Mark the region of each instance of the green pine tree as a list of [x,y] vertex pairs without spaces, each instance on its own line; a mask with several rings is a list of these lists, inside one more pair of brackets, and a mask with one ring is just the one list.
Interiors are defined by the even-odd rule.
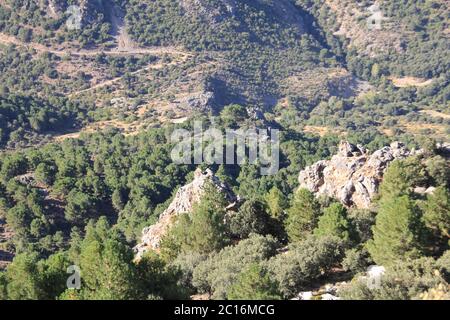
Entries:
[[91,224],[87,227],[86,236],[81,246],[81,250],[79,258],[79,265],[81,272],[82,286],[80,296],[85,299],[114,300],[125,300],[139,298],[141,293],[137,289],[136,284],[139,280],[136,266],[133,261],[134,255],[130,246],[125,243],[117,232],[111,228],[105,218],[101,218],[96,225]]
[[418,258],[421,254],[423,250],[423,225],[421,219],[421,213],[415,202],[407,196],[403,196],[396,198],[391,198],[382,201],[376,220],[376,224],[373,228],[373,240],[370,240],[367,247],[372,257],[377,264],[391,264],[396,261],[408,259]]
[[320,218],[318,223],[318,227],[314,230],[314,234],[319,237],[334,236],[345,241],[350,241],[352,232],[351,231],[351,225],[347,217],[347,210],[342,204],[338,203],[334,203],[324,210],[324,214]]
[[318,219],[321,213],[319,204],[312,193],[305,189],[300,189],[295,194],[291,206],[288,210],[288,217],[286,221],[286,228],[290,241],[293,242],[299,241],[305,239],[314,230],[317,225]]
[[287,200],[283,193],[276,187],[274,187],[266,194],[265,199],[267,204],[269,208],[269,211],[273,219],[274,218],[280,220],[283,218],[284,212],[287,206]]
[[412,157],[407,159],[395,161],[390,164],[383,177],[383,182],[380,187],[380,197],[385,200],[388,199],[411,194],[412,188],[414,186],[420,185],[423,181],[427,179],[425,169],[418,158]]
[[205,186],[204,193],[199,203],[195,204],[192,212],[180,216],[175,224],[170,230],[168,234],[162,239],[161,250],[164,257],[168,260],[173,260],[180,252],[194,252],[207,254],[222,248],[228,243],[227,228],[224,222],[226,210],[226,200],[223,194],[212,184],[208,182]]
[[424,220],[427,226],[449,242],[450,238],[450,192],[443,187],[437,187],[433,194],[429,195],[425,207],[424,216]]
[[258,264],[252,264],[241,272],[237,280],[230,288],[227,294],[227,298],[230,300],[281,300],[282,298],[280,292],[279,294],[277,283],[273,281],[264,269]]

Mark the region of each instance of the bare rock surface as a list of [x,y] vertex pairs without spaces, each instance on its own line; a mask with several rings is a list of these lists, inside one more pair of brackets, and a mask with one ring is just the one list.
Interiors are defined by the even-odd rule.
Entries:
[[161,214],[157,223],[149,227],[143,229],[141,243],[134,248],[138,259],[146,252],[149,250],[156,250],[160,247],[160,242],[162,238],[173,224],[174,218],[179,215],[191,212],[195,204],[199,202],[204,192],[204,189],[207,182],[211,182],[217,189],[225,195],[230,204],[235,203],[238,199],[228,186],[220,181],[220,179],[216,177],[212,171],[208,169],[204,171],[198,169],[195,171],[193,181],[179,189],[169,207]]
[[389,164],[393,161],[399,159],[403,159],[413,154],[401,142],[394,142],[389,146],[385,147],[370,154],[366,149],[361,146],[356,146],[345,141],[340,143],[338,153],[329,160],[322,160],[306,168],[300,172],[299,177],[300,188],[305,188],[318,195],[324,195],[338,199],[346,206],[354,206],[360,208],[369,208],[373,199],[377,192],[385,171]]

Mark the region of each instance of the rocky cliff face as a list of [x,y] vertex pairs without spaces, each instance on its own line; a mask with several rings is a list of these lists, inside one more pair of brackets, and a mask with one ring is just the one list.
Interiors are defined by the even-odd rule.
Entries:
[[347,206],[354,206],[360,208],[369,208],[374,197],[376,195],[384,173],[388,165],[395,160],[405,158],[413,154],[402,143],[398,142],[392,143],[389,147],[385,147],[371,154],[364,148],[360,146],[356,146],[347,142],[341,142],[338,153],[329,160],[320,161],[300,172],[299,177],[300,188],[306,188],[318,195],[326,195],[337,199]]
[[210,182],[221,192],[225,195],[230,204],[236,203],[238,199],[229,187],[223,183],[214,175],[212,171],[208,169],[204,171],[197,169],[194,175],[194,180],[190,183],[179,189],[170,205],[161,215],[157,223],[144,229],[142,233],[141,243],[134,248],[138,259],[146,252],[149,250],[156,250],[159,248],[161,239],[169,229],[173,222],[176,216],[190,212],[195,204],[199,202],[203,194],[206,183]]

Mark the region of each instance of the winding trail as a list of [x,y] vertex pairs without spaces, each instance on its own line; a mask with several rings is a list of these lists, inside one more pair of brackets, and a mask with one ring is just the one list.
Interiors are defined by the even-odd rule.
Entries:
[[[171,65],[177,65],[187,60],[189,56],[187,55],[182,55],[181,58],[176,61],[173,61],[167,64],[157,63],[159,64],[150,65],[135,71],[128,74],[132,75],[135,75],[145,71],[154,70],[158,70]],[[123,76],[120,76],[97,84],[85,89],[69,94],[68,97],[71,98],[80,94],[86,93],[107,86],[111,85],[122,80]]]
[[[96,56],[100,54],[115,56],[142,55],[150,54],[159,56],[164,55],[170,55],[178,57],[175,61],[165,65],[162,64],[150,65],[131,73],[133,75],[146,71],[161,69],[165,66],[170,65],[174,65],[185,61],[193,55],[179,48],[173,47],[149,47],[141,48],[133,42],[126,30],[124,19],[124,14],[120,8],[107,2],[106,7],[107,13],[112,26],[112,34],[116,41],[117,46],[113,49],[108,50],[94,49],[81,49],[77,50],[71,49],[54,49],[38,43],[32,42],[26,43],[13,36],[4,33],[0,33],[0,44],[9,45],[14,45],[28,48],[40,53],[48,52],[59,57],[69,56],[80,57],[89,57]],[[68,97],[71,97],[107,86],[111,85],[121,80],[123,76],[105,81],[94,85],[89,88],[68,94]]]
[[14,37],[0,32],[0,44],[9,45],[14,45],[29,48],[41,53],[48,52],[60,57],[69,55],[74,56],[95,56],[101,54],[122,56],[144,54],[152,54],[156,55],[160,54],[179,55],[191,55],[177,47],[155,47],[137,48],[119,47],[110,50],[92,49],[80,49],[78,50],[74,49],[58,50],[47,47],[46,46],[35,42],[25,43]]

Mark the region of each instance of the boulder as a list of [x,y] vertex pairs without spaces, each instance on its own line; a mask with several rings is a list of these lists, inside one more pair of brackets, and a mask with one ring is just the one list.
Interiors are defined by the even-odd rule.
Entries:
[[176,217],[182,214],[188,213],[192,211],[194,204],[199,202],[203,194],[206,183],[211,182],[218,190],[224,194],[230,206],[239,201],[229,186],[221,182],[219,178],[215,176],[213,172],[208,169],[204,171],[197,169],[194,174],[194,178],[192,182],[180,188],[176,194],[173,200],[165,211],[161,214],[157,223],[153,225],[143,229],[141,241],[134,249],[138,259],[142,256],[142,254],[150,250],[158,250],[162,238],[167,232],[173,224]]
[[342,141],[339,146],[338,153],[329,160],[322,160],[306,168],[300,172],[299,177],[300,188],[305,188],[316,194],[317,196],[324,195],[338,199],[343,204],[349,207],[354,206],[360,208],[369,208],[373,199],[377,192],[385,171],[389,164],[393,161],[399,159],[403,159],[413,154],[400,142],[394,142],[389,146],[376,151],[371,154],[363,147],[354,145],[346,141]]

